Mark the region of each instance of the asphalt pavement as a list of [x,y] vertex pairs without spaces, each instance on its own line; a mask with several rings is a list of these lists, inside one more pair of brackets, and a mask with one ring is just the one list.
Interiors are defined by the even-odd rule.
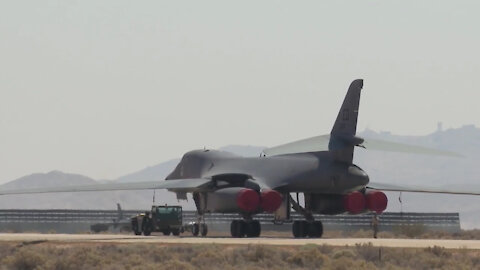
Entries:
[[270,237],[248,238],[207,237],[186,237],[164,236],[138,236],[118,234],[50,234],[28,233],[0,233],[0,241],[23,242],[59,242],[63,243],[74,242],[114,243],[153,243],[176,244],[209,244],[213,243],[217,244],[238,245],[258,244],[263,245],[278,245],[293,246],[309,244],[340,246],[354,246],[357,244],[366,244],[370,243],[374,246],[389,247],[414,248],[423,248],[437,246],[449,249],[480,249],[480,240],[461,240],[439,239],[380,239],[358,238],[302,239]]

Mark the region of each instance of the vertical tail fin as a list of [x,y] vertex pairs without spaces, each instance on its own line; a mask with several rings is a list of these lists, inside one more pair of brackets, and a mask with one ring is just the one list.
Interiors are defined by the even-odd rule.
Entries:
[[361,143],[362,139],[355,137],[356,132],[360,97],[361,91],[363,87],[363,79],[357,79],[351,83],[331,132],[329,144],[329,150],[335,153],[335,160],[351,163],[353,159],[353,150],[355,145]]
[[358,113],[359,108],[360,94],[363,87],[363,79],[357,79],[352,82],[349,88],[342,105],[334,125],[331,132],[331,136],[337,135],[350,136],[354,136],[356,132]]

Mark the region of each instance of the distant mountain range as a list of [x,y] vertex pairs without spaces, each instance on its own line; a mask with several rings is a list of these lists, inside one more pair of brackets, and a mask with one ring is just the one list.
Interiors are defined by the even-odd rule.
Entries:
[[[402,183],[431,186],[466,186],[480,190],[480,129],[472,125],[454,129],[440,130],[425,136],[405,136],[395,135],[388,132],[377,132],[369,130],[362,131],[358,136],[400,142],[453,151],[465,157],[457,158],[370,151],[358,148],[355,154],[355,163],[361,167],[369,174],[371,181],[400,184]],[[0,208],[32,208],[43,209],[47,208],[80,209],[114,209],[116,203],[120,202],[125,209],[147,209],[153,201],[153,191],[115,191],[113,192],[95,192],[0,196]],[[388,192],[390,211],[410,211],[461,212],[462,228],[480,228],[480,196],[438,195],[407,193],[403,193],[401,197],[402,204],[398,201],[399,193]],[[54,171],[44,174],[38,173],[22,177],[2,185],[1,188],[46,187],[48,186],[93,184],[99,181],[81,175]],[[162,181],[174,168],[180,159],[173,159],[112,180],[118,182],[153,181]],[[265,147],[232,145],[219,149],[245,156],[258,156]],[[178,204],[174,193],[161,190],[156,190],[155,197],[157,203]],[[194,209],[193,202],[189,201],[180,203],[187,209]]]

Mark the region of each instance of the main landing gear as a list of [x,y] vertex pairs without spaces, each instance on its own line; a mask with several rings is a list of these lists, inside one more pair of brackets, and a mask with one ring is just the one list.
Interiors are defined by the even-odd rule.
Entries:
[[292,208],[303,215],[306,220],[300,220],[302,221],[297,220],[293,222],[292,229],[293,236],[296,238],[307,238],[305,237],[314,238],[321,238],[323,231],[323,225],[321,221],[315,221],[313,216],[311,212],[307,210],[299,204],[298,193],[297,194],[297,202],[290,196],[290,200],[292,203]]
[[230,228],[231,232],[231,236],[236,238],[249,237],[259,237],[261,232],[261,225],[259,221],[257,220],[232,220]]
[[292,227],[292,232],[294,237],[297,238],[304,238],[308,237],[313,238],[319,238],[322,236],[323,232],[323,226],[321,221],[309,221],[303,220],[301,221],[294,221]]

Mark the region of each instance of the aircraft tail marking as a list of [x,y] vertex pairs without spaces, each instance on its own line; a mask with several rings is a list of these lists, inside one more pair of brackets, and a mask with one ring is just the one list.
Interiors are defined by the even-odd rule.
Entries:
[[334,125],[331,132],[332,136],[338,135],[345,136],[354,136],[356,132],[358,113],[359,108],[360,94],[363,87],[363,79],[357,79],[352,82],[349,88],[342,105]]
[[332,129],[328,149],[334,153],[336,160],[351,163],[353,158],[354,145],[360,145],[363,141],[363,139],[356,137],[357,121],[358,117],[360,96],[363,85],[363,79],[357,79],[351,83]]

